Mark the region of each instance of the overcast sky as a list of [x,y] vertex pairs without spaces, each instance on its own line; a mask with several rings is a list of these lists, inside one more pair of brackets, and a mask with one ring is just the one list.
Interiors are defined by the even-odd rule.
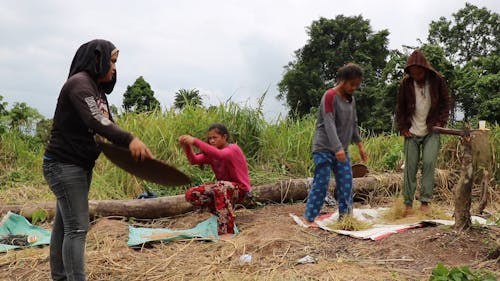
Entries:
[[[121,51],[117,65],[118,81],[113,92],[109,97],[110,102],[121,108],[124,91],[140,76],[149,82],[163,108],[173,105],[174,93],[180,89],[199,89],[205,105],[218,104],[230,98],[239,103],[254,106],[255,100],[269,88],[265,101],[264,112],[268,118],[272,119],[288,110],[274,97],[278,94],[277,84],[282,78],[284,66],[293,59],[294,51],[304,46],[307,40],[306,27],[321,17],[332,18],[338,15],[351,16],[361,15],[370,21],[373,31],[389,30],[389,49],[401,49],[402,45],[418,46],[417,39],[425,41],[430,22],[443,16],[451,20],[451,14],[466,6],[463,0],[424,0],[414,1],[392,0],[350,0],[346,1],[326,0],[279,0],[223,1],[215,0],[149,1],[115,0],[58,1],[46,0],[42,1],[0,0],[0,94],[11,106],[16,102],[25,102],[48,118],[52,118],[58,94],[67,76],[73,55],[81,44],[96,38],[106,39],[114,43]],[[472,0],[467,2],[500,13],[500,0]]]

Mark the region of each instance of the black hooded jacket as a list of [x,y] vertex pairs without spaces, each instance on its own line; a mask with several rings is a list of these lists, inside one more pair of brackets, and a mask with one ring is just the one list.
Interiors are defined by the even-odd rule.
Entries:
[[45,156],[60,162],[74,164],[89,170],[92,169],[100,152],[98,148],[94,137],[96,133],[120,146],[127,147],[133,138],[131,134],[123,130],[113,123],[106,96],[112,91],[117,78],[115,74],[112,81],[105,83],[97,83],[98,78],[105,76],[111,66],[111,54],[115,47],[111,42],[104,40],[94,40],[80,46],[75,55],[71,65],[68,79],[63,86],[58,99],[53,121],[53,125],[50,139],[45,152]]

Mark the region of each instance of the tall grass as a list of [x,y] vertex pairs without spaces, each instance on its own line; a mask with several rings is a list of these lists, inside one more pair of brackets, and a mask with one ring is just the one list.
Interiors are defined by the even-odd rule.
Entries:
[[43,177],[41,170],[43,147],[36,138],[29,136],[23,135],[15,131],[9,131],[0,135],[0,190],[21,185],[36,185],[43,181]]
[[45,181],[41,170],[42,162],[43,146],[38,139],[31,136],[22,135],[15,131],[8,131],[0,135],[0,204],[17,204],[26,203],[32,201],[44,201],[53,198],[51,192],[45,186]]
[[[178,135],[189,134],[202,139],[206,139],[208,127],[214,122],[226,124],[231,134],[231,141],[239,145],[247,156],[252,184],[257,185],[282,179],[311,177],[313,169],[311,146],[316,119],[313,115],[296,120],[281,118],[271,122],[265,120],[260,108],[253,108],[230,102],[217,106],[206,108],[187,105],[183,110],[172,109],[147,113],[124,113],[117,117],[117,122],[121,127],[137,136],[147,144],[158,159],[163,160],[189,175],[193,179],[192,186],[215,179],[210,168],[190,165],[177,141]],[[0,201],[13,202],[5,197],[24,186],[34,186],[38,193],[19,197],[19,201],[28,198],[41,201],[47,199],[48,189],[41,173],[42,156],[44,145],[33,138],[22,136],[13,132],[0,135]],[[181,194],[190,186],[174,187],[163,187],[143,181],[128,174],[115,166],[101,155],[94,170],[90,198],[95,199],[115,199],[134,198],[145,190],[153,191],[161,195]],[[395,134],[381,135],[369,135],[363,132],[364,143],[369,158],[368,165],[372,173],[399,170],[403,161],[403,138]],[[459,141],[456,136],[443,136],[439,164],[440,168],[450,168],[449,164],[457,160]],[[497,125],[492,127],[490,137],[495,157],[495,176],[498,180],[500,141],[500,129]],[[349,149],[353,164],[361,161],[356,146],[351,145]],[[459,169],[455,163],[452,168]]]
[[275,123],[269,124],[263,129],[259,137],[261,146],[259,151],[255,154],[253,166],[254,170],[258,171],[267,177],[304,177],[310,175],[312,167],[311,148],[315,125],[315,117],[307,116],[303,118],[295,121],[284,119],[278,119]]

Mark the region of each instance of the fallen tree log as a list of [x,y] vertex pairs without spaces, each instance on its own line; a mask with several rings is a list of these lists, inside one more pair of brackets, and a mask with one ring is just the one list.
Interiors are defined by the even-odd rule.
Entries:
[[[184,195],[178,195],[174,196],[170,196],[146,199],[104,200],[89,200],[89,212],[91,217],[121,216],[142,219],[150,219],[180,215],[193,210],[193,207],[185,201]],[[242,204],[246,207],[250,208],[258,204],[300,202],[307,198],[308,193],[308,189],[312,182],[312,179],[290,179],[271,184],[266,184],[253,187],[251,199]],[[385,173],[377,175],[369,175],[365,177],[353,179],[353,191],[355,200],[365,200],[374,196],[391,196],[400,192],[402,188],[402,174],[398,173]],[[21,205],[8,205],[0,206],[0,215],[9,211],[20,214],[31,219],[33,214],[38,210],[44,210],[48,217],[53,217],[55,209],[55,202],[47,202],[43,203],[29,203]],[[335,187],[335,182],[332,177],[329,188],[332,193]],[[436,179],[436,185],[447,185],[449,184]]]

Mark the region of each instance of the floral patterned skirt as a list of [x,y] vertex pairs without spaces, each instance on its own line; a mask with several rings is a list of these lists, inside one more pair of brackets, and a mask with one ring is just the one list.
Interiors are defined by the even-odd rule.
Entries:
[[188,201],[196,207],[203,208],[207,208],[210,212],[218,217],[218,234],[234,233],[234,204],[242,203],[244,200],[247,192],[245,188],[242,184],[228,181],[218,181],[214,183],[207,183],[188,189],[185,194],[186,201]]

